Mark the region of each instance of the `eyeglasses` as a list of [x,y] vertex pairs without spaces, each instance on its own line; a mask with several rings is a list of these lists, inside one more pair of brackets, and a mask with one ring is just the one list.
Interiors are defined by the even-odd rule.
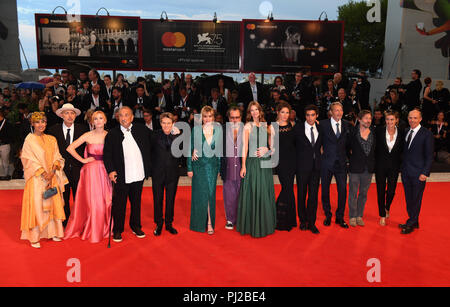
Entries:
[[229,117],[231,120],[235,119],[239,119],[242,117],[238,116],[234,116],[236,117]]

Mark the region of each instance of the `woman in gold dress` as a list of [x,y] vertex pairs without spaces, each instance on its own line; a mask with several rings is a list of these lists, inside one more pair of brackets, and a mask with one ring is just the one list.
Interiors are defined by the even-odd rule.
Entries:
[[[45,238],[58,242],[64,237],[64,231],[62,223],[65,219],[64,208],[64,202],[62,194],[64,190],[64,186],[68,181],[63,171],[64,164],[64,160],[60,154],[56,139],[52,136],[44,134],[47,124],[47,120],[44,112],[36,112],[32,114],[31,120],[34,131],[27,136],[22,150],[21,158],[24,168],[25,186],[22,205],[21,228],[21,239],[30,241],[32,247],[36,248],[40,248],[40,239]],[[44,200],[44,193],[51,188],[56,188],[56,194]]]

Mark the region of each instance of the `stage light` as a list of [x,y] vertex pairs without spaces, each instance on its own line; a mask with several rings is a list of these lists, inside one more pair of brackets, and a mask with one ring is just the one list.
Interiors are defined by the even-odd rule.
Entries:
[[62,8],[64,10],[65,14],[66,15],[67,15],[67,11],[64,7],[60,6],[59,6],[55,7],[56,8],[52,11],[52,15],[56,15],[53,13],[57,10],[55,9]]
[[100,16],[98,15],[99,13],[102,9],[105,10],[106,14],[107,12],[107,16],[110,16],[110,14],[108,10],[106,8],[102,7],[99,9],[98,10],[96,14],[96,17]]
[[318,20],[321,21],[321,18],[323,14],[325,14],[325,18],[324,21],[327,22],[328,22],[328,17],[326,11],[322,11],[320,15]]
[[273,15],[272,11],[271,13],[270,11],[269,15],[268,15],[266,20],[264,21],[267,22],[272,22],[274,20]]
[[[160,22],[169,21],[168,18],[167,14],[164,10],[161,14],[160,18]],[[163,16],[165,13],[165,19]]]
[[213,23],[218,23],[217,15],[216,12],[214,12]]

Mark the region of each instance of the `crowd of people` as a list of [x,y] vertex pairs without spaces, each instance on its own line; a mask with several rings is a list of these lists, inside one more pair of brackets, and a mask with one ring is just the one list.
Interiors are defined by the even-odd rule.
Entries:
[[[338,195],[335,223],[346,229],[345,210],[348,201],[350,227],[364,226],[364,208],[373,173],[376,178],[380,225],[386,225],[400,172],[404,186],[409,220],[400,226],[403,234],[411,233],[418,225],[422,196],[433,158],[434,143],[442,149],[447,146],[446,135],[449,97],[442,87],[432,91],[428,82],[421,101],[420,71],[413,71],[413,81],[404,87],[398,79],[372,111],[369,101],[370,84],[363,72],[354,80],[345,80],[339,72],[326,82],[308,71],[296,72],[293,84],[286,84],[280,75],[270,87],[257,82],[255,74],[249,74],[247,82],[226,89],[224,78],[219,78],[215,87],[205,89],[188,74],[175,75],[174,81],[163,80],[161,86],[151,89],[143,77],[131,86],[120,73],[114,81],[108,74],[101,79],[97,71],[81,72],[77,78],[67,69],[56,75],[42,93],[3,89],[0,99],[0,148],[3,179],[9,179],[10,155],[15,157],[13,177],[25,179],[21,229],[23,239],[30,240],[32,247],[40,247],[40,238],[48,238],[56,241],[77,237],[97,243],[109,235],[111,226],[114,242],[121,242],[124,229],[127,199],[131,205],[130,228],[138,238],[145,238],[141,223],[141,194],[144,180],[152,176],[155,228],[153,235],[160,236],[164,225],[169,233],[178,234],[173,226],[174,206],[181,165],[185,165],[192,184],[190,230],[211,234],[215,233],[216,187],[218,174],[222,177],[227,228],[256,237],[264,237],[278,230],[290,230],[297,226],[297,215],[300,222],[300,229],[319,233],[316,223],[319,183],[322,187],[321,201],[325,215],[324,226],[330,226],[332,218],[330,188],[332,177],[336,179]],[[175,122],[186,122],[193,128],[187,158],[178,157],[172,152],[173,143],[185,133],[175,127]],[[280,194],[275,196],[270,158],[279,154],[279,162],[274,166],[282,187]],[[295,176],[297,181],[298,199],[296,204],[293,188]],[[71,214],[70,193],[74,199]],[[350,184],[347,201],[347,176]],[[219,155],[215,147],[224,149]]]

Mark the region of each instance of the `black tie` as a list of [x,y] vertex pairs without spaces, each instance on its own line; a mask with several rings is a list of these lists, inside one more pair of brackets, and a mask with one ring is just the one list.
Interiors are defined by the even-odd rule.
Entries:
[[66,140],[66,145],[69,146],[71,142],[69,141],[71,141],[70,132],[71,129],[69,128],[68,130],[67,128],[67,132],[65,142]]
[[336,137],[339,138],[341,134],[339,127],[339,123],[336,123],[337,130],[336,131]]
[[313,148],[315,145],[315,139],[313,131],[314,127],[311,127],[311,143]]
[[407,140],[407,148],[409,149],[412,138],[413,130],[410,130]]

